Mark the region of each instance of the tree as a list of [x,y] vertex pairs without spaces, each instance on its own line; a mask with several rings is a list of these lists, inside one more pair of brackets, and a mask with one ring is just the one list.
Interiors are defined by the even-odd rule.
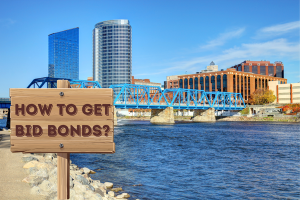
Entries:
[[276,98],[272,91],[268,89],[257,89],[254,93],[250,95],[249,102],[250,104],[255,105],[263,105],[265,104],[274,102]]

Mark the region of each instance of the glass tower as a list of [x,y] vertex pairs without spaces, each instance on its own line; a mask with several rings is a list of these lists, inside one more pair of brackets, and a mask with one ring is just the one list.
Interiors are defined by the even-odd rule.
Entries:
[[108,88],[110,85],[117,84],[131,83],[132,66],[131,57],[131,27],[128,20],[110,20],[101,22],[96,24],[93,33],[93,80],[98,81],[103,88]]
[[59,32],[48,35],[48,49],[49,47],[48,56],[48,77],[57,78],[66,78],[79,80],[79,27],[75,28]]

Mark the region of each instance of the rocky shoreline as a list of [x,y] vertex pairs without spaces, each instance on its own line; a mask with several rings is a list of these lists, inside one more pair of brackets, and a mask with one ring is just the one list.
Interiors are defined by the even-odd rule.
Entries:
[[253,117],[241,116],[231,116],[233,117],[228,117],[219,119],[216,121],[264,121],[281,122],[294,122],[298,123],[300,122],[300,118],[299,116],[291,117],[280,117],[276,118],[272,117],[259,117],[251,116]]
[[[26,171],[28,175],[21,181],[30,185],[31,189],[30,194],[38,195],[46,199],[57,200],[57,154],[53,153],[46,153],[44,154],[40,153],[38,154],[26,154],[22,157],[22,161],[25,163],[23,167]],[[70,200],[125,200],[131,196],[127,193],[123,193],[121,188],[113,188],[113,183],[108,182],[102,183],[98,180],[94,180],[90,177],[90,173],[91,174],[97,173],[85,167],[80,169],[77,165],[70,163]]]

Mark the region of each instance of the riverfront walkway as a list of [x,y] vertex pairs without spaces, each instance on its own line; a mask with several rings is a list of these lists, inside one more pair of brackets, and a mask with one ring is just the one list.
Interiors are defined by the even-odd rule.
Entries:
[[11,153],[10,148],[10,133],[7,131],[0,131],[0,189],[0,199],[7,200],[44,200],[41,196],[30,195],[30,188],[29,184],[22,182],[22,181],[27,175],[23,168],[24,162],[23,164],[22,159],[23,153]]

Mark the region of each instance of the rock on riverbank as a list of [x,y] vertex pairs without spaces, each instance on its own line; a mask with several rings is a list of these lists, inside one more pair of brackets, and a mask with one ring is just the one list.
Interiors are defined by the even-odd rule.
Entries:
[[[44,154],[28,154],[24,155],[22,159],[25,163],[23,167],[29,175],[21,181],[31,185],[31,194],[40,195],[46,197],[46,199],[57,200],[57,154],[51,153],[46,153]],[[94,180],[89,176],[95,172],[87,168],[80,168],[74,164],[70,164],[70,199],[73,200],[124,200],[130,197],[130,195],[126,193],[121,193],[123,188],[113,188],[113,183],[106,182],[102,183],[98,180]]]
[[298,116],[279,117],[258,117],[252,116],[254,117],[240,116],[233,116],[229,117],[223,118],[216,120],[219,121],[266,121],[283,122],[300,122],[300,117]]

